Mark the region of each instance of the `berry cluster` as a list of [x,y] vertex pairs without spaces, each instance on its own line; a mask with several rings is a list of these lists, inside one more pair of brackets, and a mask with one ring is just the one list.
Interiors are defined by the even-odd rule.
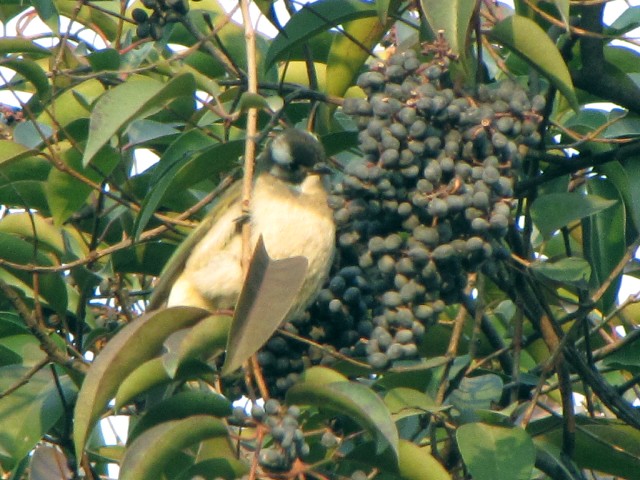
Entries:
[[158,40],[162,37],[166,24],[178,22],[183,16],[187,14],[189,7],[188,0],[142,0],[143,5],[146,9],[153,10],[150,16],[145,9],[139,8],[135,8],[132,12],[132,18],[137,25],[136,34],[141,39],[150,37],[154,40]]
[[537,127],[545,102],[541,95],[530,97],[516,82],[504,81],[491,88],[483,85],[475,96],[468,96],[447,86],[447,70],[437,60],[423,65],[413,50],[390,56],[389,61],[361,75],[357,82],[368,97],[346,99],[342,110],[357,122],[362,157],[350,161],[345,167],[345,175],[335,186],[330,202],[339,231],[340,268],[319,296],[318,307],[341,334],[337,337],[329,335],[326,339],[346,355],[365,357],[372,368],[383,369],[398,360],[417,358],[421,338],[447,305],[458,303],[467,285],[468,275],[506,253],[502,240],[510,225],[514,182],[526,147],[541,142]]
[[253,419],[268,428],[272,444],[266,444],[261,448],[259,456],[259,463],[265,469],[273,471],[287,471],[291,469],[292,464],[296,459],[306,456],[309,452],[309,446],[305,441],[303,431],[299,427],[298,418],[300,414],[299,407],[291,406],[285,409],[275,398],[265,401],[264,407],[255,404],[250,411]]
[[286,324],[285,329],[318,345],[311,347],[283,337],[274,337],[258,355],[271,395],[282,396],[306,366],[336,362],[332,352],[364,360],[374,369],[383,370],[400,361],[418,359],[424,334],[437,320],[446,307],[460,302],[468,285],[468,275],[481,269],[492,270],[509,253],[503,240],[512,221],[514,184],[527,148],[540,144],[539,124],[546,100],[540,95],[531,96],[518,84],[509,80],[481,86],[471,95],[450,87],[445,57],[422,63],[414,50],[394,55],[357,79],[367,98],[346,98],[342,111],[352,117],[358,126],[361,156],[346,163],[343,176],[336,181],[329,199],[338,230],[338,256],[333,274],[305,317]]

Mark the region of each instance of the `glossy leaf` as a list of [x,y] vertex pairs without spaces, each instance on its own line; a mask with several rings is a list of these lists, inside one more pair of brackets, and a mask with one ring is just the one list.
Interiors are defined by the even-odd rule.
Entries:
[[51,55],[51,52],[47,49],[40,46],[34,42],[20,37],[4,37],[0,39],[0,54],[2,55],[12,53],[26,53],[38,57],[42,57]]
[[640,342],[636,341],[625,345],[608,356],[603,360],[603,364],[609,367],[626,369],[634,373],[640,373]]
[[475,377],[466,377],[462,379],[459,386],[449,395],[448,400],[455,408],[461,411],[465,410],[484,409],[490,408],[493,403],[498,401],[502,393],[503,383],[500,377],[494,374],[487,374]]
[[476,4],[476,0],[455,0],[447,2],[443,2],[438,0],[420,0],[421,8],[433,32],[437,32],[442,31],[452,52],[457,55],[465,56],[465,50],[467,46],[467,37],[469,30],[471,21]]
[[[616,477],[628,479],[635,478],[640,460],[640,432],[636,429],[619,421],[605,418],[587,418],[583,416],[577,416],[576,440],[575,451],[573,459],[579,468],[599,471]],[[534,437],[536,444],[559,452],[562,444],[562,419],[549,417],[530,424],[528,429]]]
[[156,357],[144,362],[136,368],[125,378],[120,382],[115,397],[114,409],[117,410],[131,401],[136,397],[152,388],[161,384],[170,382],[171,378],[165,369],[161,357]]
[[284,320],[292,305],[304,281],[308,263],[306,257],[294,257],[273,261],[269,256],[261,237],[256,245],[242,289],[236,306],[226,349],[227,353],[222,371],[225,375],[236,370],[265,344]]
[[[46,184],[48,202],[56,224],[61,225],[85,203],[93,190],[91,186],[83,182],[70,174],[58,169],[52,169]],[[102,174],[107,175],[115,169],[121,159],[117,152],[110,148],[103,148],[94,158],[93,167],[85,168],[82,164],[81,154],[76,149],[62,141],[59,146],[64,149],[61,153],[61,160],[68,168],[97,183],[103,180]]]
[[160,274],[162,266],[175,249],[167,243],[153,242],[148,243],[140,243],[128,248],[114,252],[111,258],[112,260],[114,271],[121,273],[139,273],[157,276]]
[[132,77],[126,82],[108,91],[100,97],[92,112],[89,130],[89,135],[82,162],[84,166],[88,165],[101,148],[119,131],[129,124],[132,120],[153,114],[161,109],[172,100],[180,96],[193,94],[195,87],[195,83],[192,75],[179,75],[165,83],[146,77],[137,78]]
[[20,161],[18,160],[32,156],[36,151],[28,148],[18,143],[7,140],[0,140],[0,172],[4,173],[4,170],[13,162]]
[[613,206],[616,202],[616,200],[604,198],[594,194],[588,195],[584,195],[580,193],[550,193],[539,197],[534,201],[531,207],[531,215],[537,227],[544,237],[548,237],[559,229],[568,225],[578,220],[595,214]]
[[582,258],[574,257],[569,257],[554,261],[535,261],[529,266],[533,272],[546,278],[557,282],[561,282],[577,286],[584,287],[588,285],[591,274],[591,268],[588,262]]
[[636,193],[640,191],[640,157],[631,157],[622,162],[610,162],[598,167],[598,170],[605,174],[606,176],[615,186],[623,200],[626,213],[636,231],[640,233],[640,196]]
[[91,65],[92,68],[95,72],[113,70],[117,70],[120,66],[121,58],[119,53],[116,49],[110,48],[106,48],[94,52],[87,56],[87,59]]
[[319,1],[307,4],[293,16],[284,27],[282,32],[272,41],[265,59],[266,66],[270,67],[277,61],[284,58],[289,50],[319,33],[341,24],[361,18],[377,16],[377,10],[375,5],[355,0],[319,0]]
[[226,417],[232,413],[232,405],[230,401],[223,396],[214,392],[192,391],[178,393],[170,398],[165,399],[149,408],[135,424],[129,434],[128,442],[130,443],[134,441],[136,437],[153,427],[169,421],[187,418],[193,415],[207,415],[222,418]]
[[421,447],[407,440],[401,439],[399,442],[399,459],[398,463],[400,476],[402,480],[451,480],[451,476],[443,466],[431,454],[429,447]]
[[572,107],[577,111],[578,103],[569,71],[558,49],[545,32],[533,20],[514,14],[495,25],[490,34],[492,39],[502,44],[522,57],[536,69],[540,71],[564,96]]
[[226,345],[232,320],[230,316],[216,315],[212,315],[199,322],[188,330],[181,340],[175,352],[169,352],[163,356],[163,361],[164,367],[170,376],[174,376],[179,366],[183,364],[186,360],[200,358],[205,360],[217,353],[221,353],[224,349]]
[[366,386],[355,382],[337,382],[320,385],[310,382],[303,381],[293,386],[287,391],[286,399],[289,404],[297,404],[310,405],[336,413],[348,416],[366,430],[376,440],[376,453],[378,454],[390,447],[396,459],[398,454],[398,432],[389,412],[382,399]]
[[476,480],[493,480],[497,479],[512,480],[529,480],[534,466],[535,458],[535,449],[532,439],[524,430],[517,428],[507,428],[477,423],[464,424],[456,430],[457,443],[464,462],[472,476]]
[[13,213],[0,219],[0,232],[10,234],[16,235],[23,239],[28,240],[44,250],[54,252],[59,255],[63,255],[66,250],[61,230],[51,224],[49,220],[36,213],[29,214],[25,213]]
[[30,82],[31,82],[41,100],[46,99],[50,92],[50,87],[49,80],[45,72],[39,64],[27,58],[17,58],[15,59],[7,59],[2,62],[2,66],[13,70]]
[[[43,251],[36,250],[31,242],[24,240],[17,235],[0,232],[0,259],[4,259],[14,263],[25,265],[53,266],[54,262],[51,256],[46,255]],[[67,293],[64,278],[56,273],[43,273],[38,276],[38,287],[39,297],[45,299],[48,304],[60,314],[64,314],[67,307]],[[33,285],[33,276],[31,272],[24,270],[11,269],[7,266],[7,271],[19,281],[15,286],[24,291],[28,297],[34,298]],[[10,279],[4,278],[9,284],[15,285]]]
[[[590,263],[592,270],[592,286],[598,288],[607,280],[626,252],[626,241],[625,234],[626,230],[624,205],[621,200],[620,194],[611,181],[601,178],[595,178],[587,183],[588,197],[598,196],[616,204],[610,208],[582,220],[584,258]],[[605,313],[614,305],[622,276],[618,275],[613,281],[603,296],[599,306]]]
[[121,382],[143,362],[156,355],[168,335],[177,330],[194,324],[209,314],[206,310],[190,307],[174,307],[146,314],[124,328],[111,340],[95,359],[85,379],[78,397],[75,409],[74,436],[76,453],[79,458],[91,431],[110,400],[115,394]]
[[631,6],[622,10],[620,15],[616,19],[609,27],[618,34],[624,33],[640,27],[640,6]]
[[332,42],[327,61],[326,84],[326,94],[342,97],[345,93],[355,82],[356,78],[374,46],[379,42],[386,30],[385,26],[378,17],[369,17],[348,22],[342,26],[346,34],[336,36]]
[[233,458],[214,458],[198,462],[184,472],[177,480],[191,480],[195,478],[206,480],[221,478],[225,480],[233,480],[241,478],[247,474],[249,470],[246,464]]
[[[62,400],[51,370],[47,367],[32,376],[26,384],[21,387],[13,394],[0,398],[0,423],[2,427],[2,435],[0,435],[0,462],[4,470],[10,470],[25,456],[34,448],[41,438],[64,415],[66,402],[74,401],[75,390],[72,383],[68,377],[60,377],[60,384],[65,398]],[[12,365],[0,368],[0,392],[3,392],[25,377],[31,367]]]
[[344,381],[348,381],[348,378],[337,371],[327,367],[317,366],[306,369],[301,375],[300,382],[309,385],[314,385],[319,386]]
[[168,147],[154,172],[151,184],[153,188],[145,197],[135,224],[135,236],[138,237],[143,231],[152,215],[165,197],[173,192],[181,191],[203,180],[216,177],[220,172],[227,171],[236,164],[245,142],[235,141],[224,143],[214,142],[200,131],[192,130],[182,135]]
[[54,33],[59,34],[60,18],[55,4],[53,0],[33,0],[33,5],[37,13],[40,18]]
[[156,480],[162,476],[164,470],[181,450],[201,441],[209,438],[227,435],[226,425],[220,419],[206,415],[194,415],[183,419],[164,422],[149,429],[135,438],[127,448],[120,467],[120,480]]
[[396,420],[409,416],[418,415],[422,415],[447,409],[450,407],[437,405],[435,401],[426,394],[420,391],[408,388],[398,387],[388,391],[384,398],[384,402],[387,406],[390,412]]

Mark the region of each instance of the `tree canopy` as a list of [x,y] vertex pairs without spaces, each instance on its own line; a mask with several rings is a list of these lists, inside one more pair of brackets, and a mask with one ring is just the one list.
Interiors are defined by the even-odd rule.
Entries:
[[[610,25],[602,20],[608,2],[516,0],[513,7],[494,1],[320,0],[306,4],[241,0],[225,8],[215,0],[33,0],[5,0],[0,6],[0,80],[2,91],[0,138],[0,472],[5,479],[103,478],[117,464],[120,479],[262,478],[444,480],[636,478],[640,461],[638,294],[621,298],[622,277],[636,277],[640,223],[640,57],[631,33],[640,25],[640,7],[625,6]],[[306,314],[283,325],[272,300],[298,288],[295,259],[278,275],[267,252],[257,249],[236,312],[208,311],[192,307],[146,308],[157,277],[172,254],[234,180],[251,184],[254,161],[271,134],[291,126],[315,131],[333,167],[328,204],[335,214],[337,254],[328,279]],[[116,415],[128,416],[127,441],[107,441],[106,422]],[[253,28],[258,14],[279,32],[271,38]],[[158,161],[143,170],[141,160],[151,155]],[[35,20],[47,26],[32,31]]]

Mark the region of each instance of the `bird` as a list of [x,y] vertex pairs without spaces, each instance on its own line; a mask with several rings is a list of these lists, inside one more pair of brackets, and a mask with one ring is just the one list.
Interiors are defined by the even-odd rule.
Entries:
[[[303,283],[283,322],[294,319],[302,314],[313,301],[329,274],[335,252],[335,225],[332,211],[328,204],[328,194],[326,174],[330,172],[322,145],[311,133],[290,126],[276,136],[256,160],[256,174],[247,220],[251,225],[251,247],[254,248],[260,236],[270,257],[275,260],[298,256],[307,257],[308,265]],[[181,244],[162,271],[146,309],[152,310],[163,306],[194,306],[214,311],[234,308],[243,285],[241,221],[245,215],[241,206],[242,183],[238,181],[229,187],[199,225]]]

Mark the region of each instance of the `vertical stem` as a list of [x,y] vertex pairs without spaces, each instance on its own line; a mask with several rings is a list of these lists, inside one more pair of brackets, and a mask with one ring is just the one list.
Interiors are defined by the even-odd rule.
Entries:
[[[252,194],[256,149],[257,127],[258,112],[257,108],[250,108],[247,113],[247,120],[244,159],[244,170],[242,194],[242,211],[245,216],[250,215],[250,206]],[[250,0],[240,0],[240,7],[242,14],[244,26],[247,58],[247,93],[252,94],[258,94],[257,61],[255,31],[250,15],[249,8]],[[245,276],[247,272],[252,256],[251,233],[251,224],[250,219],[242,224],[242,269]],[[245,371],[249,371],[253,374],[262,398],[268,399],[268,392],[256,357],[255,354],[245,366]]]
[[[256,146],[257,122],[258,112],[256,108],[250,108],[247,113],[246,139],[245,143],[244,162],[244,170],[242,194],[242,208],[245,215],[249,213],[252,192]],[[248,79],[247,92],[251,94],[257,94],[257,64],[256,55],[255,32],[250,16],[249,9],[249,0],[240,0],[240,6],[243,18],[247,59]],[[245,221],[242,226],[242,235],[243,245],[242,264],[243,270],[246,274],[251,257],[251,222]]]

